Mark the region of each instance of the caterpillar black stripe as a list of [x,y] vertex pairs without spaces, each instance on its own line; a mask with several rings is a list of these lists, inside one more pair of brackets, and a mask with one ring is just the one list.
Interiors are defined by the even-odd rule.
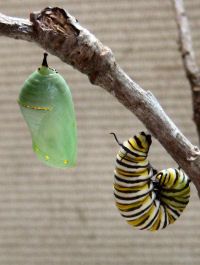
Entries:
[[158,172],[152,167],[148,160],[148,154],[151,143],[151,135],[142,132],[137,135],[129,139],[122,144],[118,140],[114,133],[112,133],[120,146],[120,149],[116,158],[116,167],[114,171],[114,194],[116,202],[116,205],[122,215],[130,225],[139,229],[154,231],[164,228],[175,221],[180,215],[185,208],[189,201],[190,193],[189,179],[182,169],[169,168]]

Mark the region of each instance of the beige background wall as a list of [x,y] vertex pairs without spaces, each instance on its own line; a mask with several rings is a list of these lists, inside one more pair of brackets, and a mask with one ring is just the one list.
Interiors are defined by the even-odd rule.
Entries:
[[[41,61],[43,50],[31,43],[0,37],[0,44],[0,209],[0,265],[13,265],[121,265],[164,264],[177,265],[200,264],[200,202],[197,197],[195,189],[192,185],[192,197],[189,205],[177,223],[163,231],[155,233],[134,230],[125,223],[114,206],[112,188],[114,160],[118,147],[108,132],[115,131],[122,140],[145,128],[142,124],[110,95],[101,88],[90,85],[87,77],[61,62],[58,58],[49,55],[49,64],[60,72],[68,82],[73,93],[78,123],[78,163],[76,168],[64,170],[49,168],[38,161],[32,151],[30,136],[17,104],[17,98],[22,84],[29,74],[37,68]],[[183,132],[193,143],[197,144],[196,132],[192,121],[191,102],[189,87],[183,71],[181,59],[177,47],[177,34],[171,0],[138,1],[134,0],[115,1],[99,0],[67,0],[63,1],[27,0],[0,0],[0,12],[14,16],[28,17],[29,13],[50,5],[64,7],[115,53],[117,60],[124,70],[144,88],[152,91],[169,115]],[[191,24],[195,50],[200,66],[200,4],[199,0],[186,0],[186,5]],[[176,165],[162,147],[155,140],[150,154],[152,163],[160,169]]]

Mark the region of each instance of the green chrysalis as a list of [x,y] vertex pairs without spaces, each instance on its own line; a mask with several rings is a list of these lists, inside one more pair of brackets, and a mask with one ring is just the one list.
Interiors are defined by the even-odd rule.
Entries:
[[55,70],[48,67],[47,60],[47,54],[44,52],[44,58],[41,67],[30,75],[24,84],[21,90],[18,101],[20,106],[21,111],[31,133],[33,149],[39,159],[51,166],[62,168],[71,167],[76,164],[77,148],[77,142],[76,121],[73,103],[71,93],[69,88],[62,76]]

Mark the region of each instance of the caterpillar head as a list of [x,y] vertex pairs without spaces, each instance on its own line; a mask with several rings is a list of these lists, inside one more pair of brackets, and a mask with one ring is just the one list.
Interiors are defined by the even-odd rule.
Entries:
[[186,175],[182,169],[169,168],[167,169],[161,170],[160,173],[159,171],[155,177],[155,178],[158,182],[160,186],[165,188],[166,189],[181,189],[184,185],[189,184],[190,180],[188,176]]

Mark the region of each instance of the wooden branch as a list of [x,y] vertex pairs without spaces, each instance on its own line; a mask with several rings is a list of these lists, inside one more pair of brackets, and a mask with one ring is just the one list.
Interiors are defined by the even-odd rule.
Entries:
[[160,142],[174,159],[185,171],[189,175],[196,186],[197,189],[200,193],[200,152],[198,147],[192,145],[179,130],[166,114],[156,99],[150,91],[145,91],[136,83],[128,77],[116,62],[113,54],[111,50],[103,45],[95,36],[81,26],[76,19],[62,9],[56,7],[54,8],[46,8],[40,12],[31,14],[30,19],[32,24],[26,20],[11,18],[0,15],[0,35],[27,40],[36,43],[49,52],[57,56],[63,61],[71,65],[75,68],[88,76],[92,84],[99,85],[117,98],[120,102],[137,116],[144,124],[147,128]]
[[33,41],[33,34],[32,23],[27,19],[15,18],[6,16],[0,13],[0,36],[5,36],[17,39],[20,39],[29,41]]
[[197,65],[195,57],[195,54],[193,49],[192,40],[189,24],[187,16],[185,11],[184,4],[183,0],[173,0],[173,4],[174,6],[177,24],[178,28],[179,36],[180,51],[182,56],[183,63],[185,72],[191,87],[193,104],[193,118],[197,128],[198,135],[200,141],[200,70]]

